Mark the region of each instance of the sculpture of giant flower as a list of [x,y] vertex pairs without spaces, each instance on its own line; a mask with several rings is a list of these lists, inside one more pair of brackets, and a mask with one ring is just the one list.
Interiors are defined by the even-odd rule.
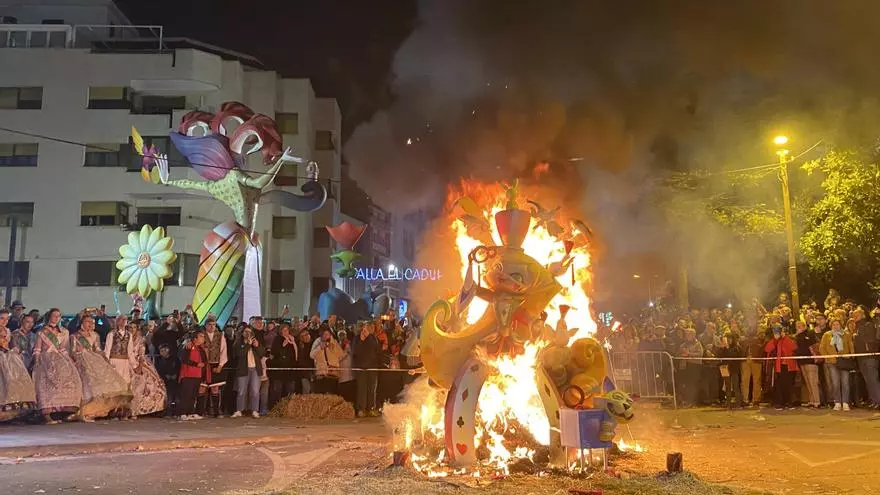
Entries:
[[172,252],[173,240],[165,235],[164,229],[160,227],[155,229],[148,225],[144,225],[139,233],[133,232],[129,233],[128,242],[119,248],[119,252],[122,257],[116,264],[117,269],[121,270],[117,280],[121,284],[126,284],[126,291],[130,294],[138,293],[145,298],[153,291],[159,292],[163,290],[164,280],[172,275],[171,265],[177,258],[176,254]]

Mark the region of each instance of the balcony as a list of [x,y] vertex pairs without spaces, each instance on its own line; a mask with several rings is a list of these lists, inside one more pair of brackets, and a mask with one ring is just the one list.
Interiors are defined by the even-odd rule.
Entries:
[[135,25],[126,26],[114,25],[13,24],[0,24],[0,48],[71,48],[90,49],[98,51],[109,51],[144,50],[161,51],[165,49],[163,41],[163,26]]

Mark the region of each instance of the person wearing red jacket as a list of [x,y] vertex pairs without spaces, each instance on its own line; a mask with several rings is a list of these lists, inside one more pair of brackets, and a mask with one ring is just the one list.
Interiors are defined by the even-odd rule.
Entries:
[[211,369],[208,363],[207,353],[204,347],[206,338],[204,330],[198,330],[194,335],[191,341],[185,345],[181,351],[180,386],[180,398],[181,420],[202,419],[201,415],[195,414],[196,402],[200,386],[211,382]]
[[768,357],[774,357],[773,368],[774,373],[773,382],[773,404],[777,410],[782,410],[787,407],[791,407],[792,392],[796,374],[798,370],[796,360],[792,359],[797,349],[797,343],[790,337],[783,334],[781,326],[773,326],[773,338],[767,342],[764,349]]

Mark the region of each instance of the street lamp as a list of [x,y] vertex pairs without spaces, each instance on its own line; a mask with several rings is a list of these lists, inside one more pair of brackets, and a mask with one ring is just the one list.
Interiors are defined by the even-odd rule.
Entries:
[[633,274],[633,279],[639,279],[642,277],[638,274]]
[[793,227],[790,196],[789,186],[788,165],[787,166],[789,150],[783,148],[789,141],[789,137],[782,135],[774,137],[773,142],[778,148],[776,153],[779,158],[780,166],[779,175],[782,186],[786,238],[788,251],[788,263],[789,281],[792,304],[792,312],[794,316],[798,316],[799,306],[799,297],[796,267],[796,257],[793,233]]

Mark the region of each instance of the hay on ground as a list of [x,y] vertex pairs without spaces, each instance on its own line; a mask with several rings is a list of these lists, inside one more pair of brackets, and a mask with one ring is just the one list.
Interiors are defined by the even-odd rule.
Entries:
[[293,394],[279,401],[269,413],[270,417],[281,417],[308,421],[321,420],[351,419],[355,417],[355,413],[351,404],[338,395],[320,394]]

